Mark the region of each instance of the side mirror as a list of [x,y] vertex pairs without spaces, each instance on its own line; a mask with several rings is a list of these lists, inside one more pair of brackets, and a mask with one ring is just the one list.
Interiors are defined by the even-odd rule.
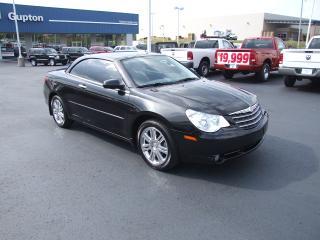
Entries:
[[107,79],[109,80],[105,80],[103,83],[103,87],[107,89],[115,89],[124,90],[125,88],[125,86],[121,83],[119,79]]

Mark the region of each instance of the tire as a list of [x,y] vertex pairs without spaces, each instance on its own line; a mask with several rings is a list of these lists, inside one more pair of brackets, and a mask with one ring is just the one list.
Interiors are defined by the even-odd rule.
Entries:
[[264,63],[261,70],[260,71],[256,73],[256,79],[260,81],[265,82],[269,80],[270,76],[270,65],[268,63]]
[[232,79],[234,74],[232,71],[231,71],[226,70],[222,72],[223,75],[225,79]]
[[72,124],[72,120],[69,119],[66,110],[65,106],[62,99],[57,95],[56,95],[54,96],[53,96],[50,102],[50,106],[52,111],[52,115],[55,122],[59,127],[64,128],[69,128]]
[[64,61],[63,60],[62,65],[66,66],[64,65],[67,65],[68,61]]
[[208,61],[206,60],[202,60],[199,65],[198,69],[197,70],[199,74],[200,75],[204,77],[207,77],[210,71],[210,65]]
[[293,87],[296,81],[296,78],[290,76],[286,76],[284,79],[284,83],[286,87]]
[[50,60],[49,58],[49,65],[51,66],[55,66],[56,64],[55,60],[51,58]]
[[138,150],[140,154],[146,163],[152,168],[161,171],[165,171],[170,169],[174,167],[179,163],[178,156],[178,152],[173,140],[169,132],[165,126],[161,123],[155,120],[149,120],[142,123],[139,128],[137,134],[137,144]]
[[30,61],[32,66],[37,66],[37,61],[35,59],[31,59]]

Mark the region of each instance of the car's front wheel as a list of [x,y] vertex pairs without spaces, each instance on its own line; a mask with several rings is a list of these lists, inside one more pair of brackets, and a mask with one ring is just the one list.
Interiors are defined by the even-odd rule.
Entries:
[[55,66],[56,64],[54,59],[50,59],[49,62],[50,67],[51,66]]
[[293,87],[296,81],[296,78],[290,76],[286,76],[284,79],[284,83],[286,87]]
[[198,72],[201,76],[206,77],[207,77],[210,71],[210,65],[208,61],[206,60],[202,60],[199,65],[198,70]]
[[62,100],[59,96],[56,95],[52,97],[50,105],[51,107],[53,118],[55,122],[59,127],[64,128],[68,128],[71,126],[72,122],[73,121],[69,119],[66,111],[65,106]]
[[178,154],[173,140],[169,132],[165,126],[161,123],[152,119],[141,124],[138,131],[137,137],[137,141],[138,149],[142,157],[147,164],[153,168],[157,170],[164,171],[172,168],[178,164]]
[[34,59],[33,59],[30,61],[32,66],[37,66],[37,61]]
[[267,62],[263,64],[262,68],[258,73],[257,71],[256,76],[257,80],[264,82],[268,81],[270,77],[270,66]]

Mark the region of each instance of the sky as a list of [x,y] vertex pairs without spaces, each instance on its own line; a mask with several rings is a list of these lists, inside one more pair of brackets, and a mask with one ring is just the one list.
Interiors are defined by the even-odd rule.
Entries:
[[[219,16],[240,14],[253,13],[260,13],[265,12],[300,17],[300,12],[301,0],[152,0],[152,3],[153,35],[161,36],[164,35],[172,37],[176,35],[177,29],[177,11],[173,9],[176,6],[185,8],[180,15],[180,32],[182,36],[195,30],[188,27],[188,23],[212,16]],[[143,37],[147,35],[148,27],[148,0],[60,0],[15,0],[16,4],[71,8],[93,10],[109,11],[135,13],[139,14],[139,37]],[[308,18],[311,13],[313,0],[304,0],[304,7],[303,16]],[[314,19],[320,19],[320,0],[315,0],[315,6],[313,16]],[[12,0],[0,0],[0,2],[12,3]]]

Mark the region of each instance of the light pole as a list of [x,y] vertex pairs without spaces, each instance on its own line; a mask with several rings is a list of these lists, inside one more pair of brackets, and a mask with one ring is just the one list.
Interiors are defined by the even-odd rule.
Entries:
[[304,0],[301,0],[301,8],[300,13],[299,28],[298,37],[297,48],[299,48],[301,35],[301,24],[302,20],[303,6]]
[[149,18],[148,35],[147,44],[147,52],[149,52],[150,54],[151,50],[151,30],[152,20],[151,5],[151,0],[149,0],[149,8],[148,12]]
[[177,34],[178,32],[177,41],[178,45],[179,45],[179,41],[180,31],[180,11],[184,10],[184,7],[180,7],[176,6],[175,5],[174,10],[177,10],[178,14],[178,30]]
[[18,62],[18,66],[20,67],[24,67],[25,65],[24,59],[21,53],[21,45],[19,33],[18,24],[16,14],[17,16],[16,12],[15,1],[13,0],[13,5],[14,19],[16,31],[18,46],[19,53]]
[[162,25],[160,26],[160,30],[162,30],[163,43],[165,40],[165,27],[166,26]]
[[313,0],[313,4],[309,20],[308,28],[306,40],[306,47],[309,41],[310,30],[312,18],[315,4],[315,0]]

